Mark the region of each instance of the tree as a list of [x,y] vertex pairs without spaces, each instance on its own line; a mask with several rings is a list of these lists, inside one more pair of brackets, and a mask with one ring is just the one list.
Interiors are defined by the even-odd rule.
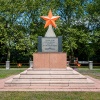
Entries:
[[[87,5],[87,9],[85,10],[87,10],[87,14],[89,22],[88,24],[90,32],[91,38],[91,45],[90,50],[91,48],[93,52],[94,50],[94,52],[91,56],[92,59],[96,57],[95,56],[97,55],[97,53],[100,49],[98,45],[100,44],[99,42],[100,40],[100,6],[99,8],[100,4],[99,0],[92,0],[92,2]],[[100,57],[100,54],[99,55]]]
[[[32,48],[32,44],[30,45],[30,41],[31,43],[33,42],[32,40],[32,37],[30,37],[28,31],[29,25],[31,23],[28,23],[30,19],[29,18],[29,17],[25,15],[27,12],[27,7],[25,5],[27,4],[23,5],[23,2],[24,1],[16,0],[18,1],[13,0],[9,0],[5,1],[1,0],[0,3],[1,1],[0,5],[1,3],[0,9],[1,7],[0,13],[1,11],[0,16],[4,18],[4,20],[1,20],[4,22],[1,29],[1,33],[0,33],[2,37],[1,43],[2,41],[4,45],[5,44],[6,51],[5,52],[7,51],[7,60],[11,60],[10,59],[11,50],[15,49],[18,50],[24,50],[28,49],[28,52],[31,45],[31,49]],[[22,22],[21,20],[21,16],[23,20]],[[26,0],[24,2],[25,3],[28,1]],[[26,21],[27,19],[27,24],[26,22],[25,24]],[[31,38],[30,40],[29,38],[30,38]]]
[[80,56],[87,60],[92,58],[100,48],[99,49],[100,33],[100,12],[99,8],[100,4],[99,0],[39,0],[9,0],[3,1],[5,0],[0,0],[0,47],[1,45],[0,51],[1,49],[2,54],[6,54],[8,55],[7,59],[10,60],[10,56],[15,55],[16,55],[16,51],[17,53],[16,60],[20,58],[17,57],[21,57],[19,55],[32,59],[32,53],[37,51],[37,37],[40,36],[44,36],[47,30],[43,28],[44,24],[44,21],[39,17],[43,15],[45,16],[49,13],[47,12],[51,9],[53,11],[53,15],[59,15],[62,17],[56,22],[58,27],[54,29],[55,32],[57,36],[62,35],[63,37],[63,51],[68,53],[68,55],[70,55],[80,57]]

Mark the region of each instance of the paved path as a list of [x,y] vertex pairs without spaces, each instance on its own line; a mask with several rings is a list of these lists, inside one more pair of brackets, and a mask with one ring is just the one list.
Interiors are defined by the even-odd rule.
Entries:
[[56,87],[58,86],[52,87],[44,86],[40,87],[36,86],[29,86],[15,87],[5,87],[4,85],[5,81],[6,81],[13,77],[14,76],[10,76],[10,77],[4,79],[0,79],[0,91],[89,91],[100,92],[100,80],[92,78],[93,77],[87,76],[86,77],[94,81],[95,87],[86,88],[82,87],[81,88],[77,86],[78,87]]

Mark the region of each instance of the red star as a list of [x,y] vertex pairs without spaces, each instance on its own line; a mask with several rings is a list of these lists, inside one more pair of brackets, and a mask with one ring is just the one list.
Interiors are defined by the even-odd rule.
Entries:
[[52,15],[52,11],[50,10],[48,14],[48,16],[42,16],[40,17],[46,21],[46,23],[44,27],[45,28],[50,25],[53,25],[51,26],[56,27],[55,21],[61,16],[54,16]]

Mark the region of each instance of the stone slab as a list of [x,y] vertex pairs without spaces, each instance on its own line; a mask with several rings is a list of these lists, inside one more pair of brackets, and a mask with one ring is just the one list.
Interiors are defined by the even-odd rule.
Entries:
[[48,68],[49,69],[53,69],[51,68],[59,69],[57,68],[62,69],[62,68],[66,69],[66,59],[67,61],[66,57],[66,53],[34,53],[33,55],[34,63],[34,67],[33,65],[34,69],[39,69],[37,68],[43,69],[41,68],[45,69]]
[[58,71],[28,71],[27,73],[28,75],[32,74],[32,75],[36,74],[40,75],[43,74],[47,75],[48,74],[63,74],[61,75],[66,74],[73,74],[73,72],[71,71],[62,71],[64,72]]
[[62,36],[54,37],[46,37],[38,36],[38,52],[49,52],[47,53],[52,52],[62,52]]
[[42,38],[42,52],[58,52],[58,38]]

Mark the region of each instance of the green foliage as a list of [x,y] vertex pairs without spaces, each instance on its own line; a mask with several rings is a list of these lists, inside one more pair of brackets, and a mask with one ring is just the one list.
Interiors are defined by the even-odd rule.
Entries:
[[[90,0],[5,0],[0,0],[0,51],[1,51],[0,55],[6,55],[7,59],[7,60],[11,60],[11,56],[17,53],[17,55],[22,55],[23,57],[27,57],[31,59],[32,59],[32,54],[33,52],[37,52],[37,37],[40,36],[44,36],[48,28],[44,29],[43,27],[44,25],[44,21],[39,17],[43,15],[46,16],[50,8],[53,12],[53,15],[59,15],[62,17],[56,22],[58,27],[54,29],[55,32],[57,36],[62,35],[63,37],[63,51],[68,53],[68,55],[80,57],[83,57],[83,53],[85,55],[85,59],[88,60],[94,57],[100,49],[99,45],[100,43],[100,8],[100,4],[99,0],[92,0],[90,3]],[[17,61],[17,56],[15,61]]]

